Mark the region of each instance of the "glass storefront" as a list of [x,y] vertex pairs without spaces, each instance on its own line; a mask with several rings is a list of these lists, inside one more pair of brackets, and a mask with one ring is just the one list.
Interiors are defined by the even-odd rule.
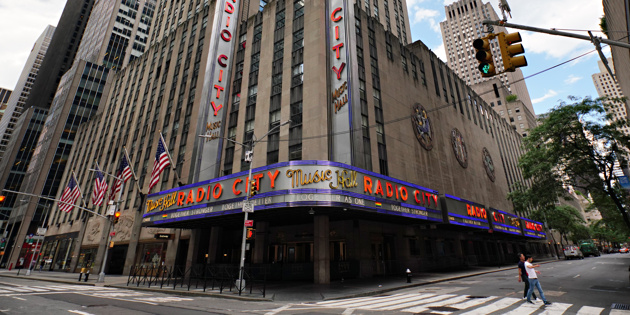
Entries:
[[155,243],[151,244],[143,244],[143,252],[141,260],[139,264],[145,267],[156,267],[164,264],[166,255],[166,247],[167,247],[165,243]]

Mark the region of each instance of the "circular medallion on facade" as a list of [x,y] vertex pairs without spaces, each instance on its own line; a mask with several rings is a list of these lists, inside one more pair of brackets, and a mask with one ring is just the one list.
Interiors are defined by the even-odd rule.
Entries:
[[412,119],[413,128],[417,139],[420,143],[423,148],[427,150],[431,150],[433,146],[433,133],[430,119],[427,112],[422,105],[416,103],[413,108]]
[[459,163],[463,168],[467,168],[468,164],[468,158],[466,146],[462,135],[458,129],[454,128],[451,133],[451,140],[453,151]]
[[490,155],[489,151],[484,147],[482,152],[483,156],[482,158],[485,170],[490,180],[493,182],[495,181],[495,169],[492,158]]

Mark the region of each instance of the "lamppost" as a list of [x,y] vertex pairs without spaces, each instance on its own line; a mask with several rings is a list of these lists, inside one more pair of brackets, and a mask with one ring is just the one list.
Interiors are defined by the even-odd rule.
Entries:
[[[115,202],[112,200],[108,201],[109,207],[107,214],[108,229],[107,240],[105,244],[105,250],[97,282],[101,283],[104,282],[105,274],[104,270],[105,270],[107,258],[108,257],[109,245],[111,241],[112,237],[111,232],[113,227],[114,217],[118,205],[121,201],[119,200]],[[122,181],[122,178],[115,176],[101,170],[89,169],[89,171],[96,172],[101,172],[101,173],[114,178],[114,179]]]
[[[252,181],[252,176],[253,154],[255,145],[277,129],[292,122],[288,120],[272,128],[260,138],[256,138],[252,132],[252,138],[249,145],[244,144],[225,137],[217,137],[209,135],[199,135],[199,137],[212,139],[221,138],[242,146],[249,149],[249,152],[245,152],[249,159],[249,168],[248,179]],[[239,278],[237,281],[237,286],[240,294],[244,286],[244,270],[247,230],[245,225],[248,220],[248,213],[250,212],[244,211],[247,203],[250,207],[250,211],[253,212],[253,206],[248,203],[251,192],[251,187],[250,188],[250,193],[246,194],[243,204],[244,221],[243,225],[241,249],[239,271]],[[252,186],[248,182],[247,186]]]
[[[45,214],[43,222],[42,220],[41,231],[38,227],[36,235],[38,236],[42,236],[46,234],[45,228],[48,215],[49,214],[50,204],[46,204],[45,207]],[[29,276],[31,273],[32,266],[34,259],[34,257],[37,257],[39,250],[40,252],[39,247],[40,237],[38,237],[34,251],[33,255],[32,255],[30,260],[28,269],[25,276]]]

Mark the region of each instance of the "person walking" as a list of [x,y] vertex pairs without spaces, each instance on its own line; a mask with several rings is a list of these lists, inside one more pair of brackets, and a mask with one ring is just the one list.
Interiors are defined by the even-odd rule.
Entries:
[[550,305],[551,303],[546,299],[543,291],[537,276],[536,275],[541,272],[534,270],[541,265],[532,265],[533,257],[528,256],[525,265],[527,271],[529,283],[529,289],[527,295],[527,302],[533,304],[531,300],[531,295],[532,297],[534,287],[536,287],[542,300],[544,303],[544,305]]
[[[523,293],[523,299],[527,299],[527,294],[529,290],[530,286],[527,273],[525,266],[526,259],[524,254],[523,253],[519,253],[518,255],[519,259],[518,266],[519,273],[518,282],[524,282],[525,285]],[[535,293],[532,294],[534,300],[536,300],[537,299]]]

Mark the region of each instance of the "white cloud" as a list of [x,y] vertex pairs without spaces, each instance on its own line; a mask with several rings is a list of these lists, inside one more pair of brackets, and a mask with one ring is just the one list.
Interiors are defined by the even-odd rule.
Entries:
[[532,99],[532,104],[536,104],[541,102],[552,97],[557,95],[558,94],[556,91],[552,90],[548,90],[548,92],[540,98]]
[[0,72],[0,87],[13,89],[35,42],[48,25],[56,25],[60,17],[65,4],[67,0],[49,0],[45,1],[33,0],[23,0],[21,1],[3,1],[0,10],[0,44],[0,60],[2,60],[2,69]]
[[447,62],[447,58],[445,48],[443,43],[440,44],[440,45],[432,49],[431,49],[434,54],[445,63]]
[[427,9],[419,6],[415,6],[411,7],[408,7],[409,14],[411,18],[411,23],[412,25],[423,22],[429,23],[430,27],[434,32],[441,33],[439,23],[435,18],[441,18],[440,12],[436,10]]
[[[511,12],[512,18],[507,21],[511,23],[547,29],[555,28],[559,31],[569,32],[587,36],[586,30],[599,31],[599,20],[603,13],[603,7],[601,1],[585,0],[530,0],[526,1],[510,1]],[[527,53],[543,54],[549,58],[570,58],[578,55],[577,52],[594,49],[589,41],[534,32],[519,31],[523,38],[523,45]],[[498,0],[490,0],[493,6],[499,15],[498,6]],[[593,32],[597,36],[601,36],[601,32]],[[507,29],[511,32],[519,30],[513,29]]]
[[582,77],[580,77],[576,76],[572,74],[568,76],[567,79],[564,80],[564,83],[568,85],[572,84],[582,79]]

